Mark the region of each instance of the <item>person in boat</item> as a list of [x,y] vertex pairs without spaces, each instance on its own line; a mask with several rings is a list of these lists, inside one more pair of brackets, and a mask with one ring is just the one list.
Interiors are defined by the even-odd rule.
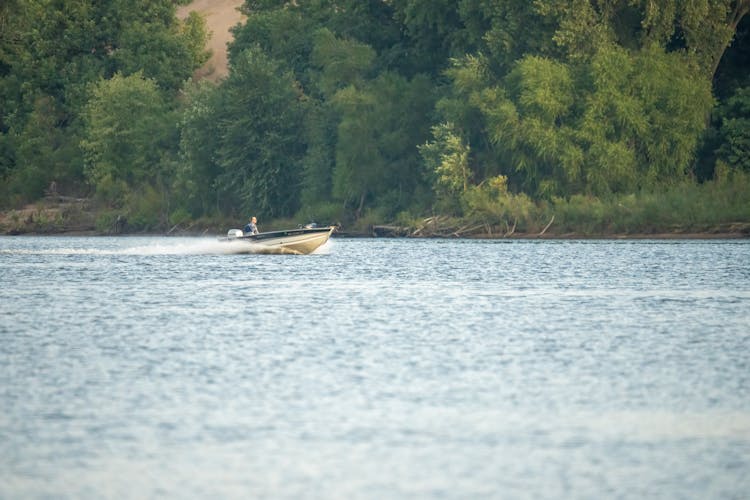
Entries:
[[255,216],[254,216],[249,219],[249,221],[245,226],[243,230],[244,235],[251,235],[258,234],[257,224],[257,220]]

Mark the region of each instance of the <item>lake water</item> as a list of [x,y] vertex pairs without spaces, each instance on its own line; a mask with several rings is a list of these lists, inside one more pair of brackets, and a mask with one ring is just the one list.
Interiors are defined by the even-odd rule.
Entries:
[[750,241],[514,241],[334,239],[313,256],[234,255],[212,238],[0,237],[0,498],[574,498],[750,498]]

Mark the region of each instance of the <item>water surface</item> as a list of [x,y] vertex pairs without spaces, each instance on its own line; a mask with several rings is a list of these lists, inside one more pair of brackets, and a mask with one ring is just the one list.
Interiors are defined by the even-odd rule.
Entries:
[[591,241],[331,240],[318,255],[236,255],[211,238],[168,238],[2,237],[0,245],[0,498],[148,498],[152,497],[299,498],[748,498],[750,489],[750,241]]

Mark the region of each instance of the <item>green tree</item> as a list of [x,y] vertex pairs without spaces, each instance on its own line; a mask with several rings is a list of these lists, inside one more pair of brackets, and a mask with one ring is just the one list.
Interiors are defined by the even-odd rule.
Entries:
[[[370,47],[378,54],[377,67],[383,69],[411,72],[418,61],[411,57],[410,50],[404,39],[404,32],[395,15],[393,3],[379,0],[319,0],[303,2],[287,1],[259,1],[247,0],[242,10],[248,15],[248,23],[235,32],[236,46],[233,52],[238,53],[256,42],[273,57],[292,63],[298,78],[302,81],[302,76],[298,71],[308,60],[312,45],[310,35],[321,29],[327,29],[338,38],[357,41]],[[287,57],[279,57],[279,51],[284,52]]]
[[[454,86],[453,96],[462,96],[468,107],[455,104],[456,97],[447,98],[440,103],[444,115],[455,123],[458,131],[468,131],[473,151],[482,146],[482,131],[488,135],[490,144],[483,156],[476,154],[468,164],[472,165],[480,158],[483,163],[498,165],[498,170],[480,172],[473,166],[475,182],[500,174],[514,181],[515,188],[544,197],[584,193],[630,192],[640,187],[652,186],[682,178],[691,164],[706,115],[712,104],[709,80],[696,77],[693,68],[679,53],[666,53],[657,47],[631,52],[613,45],[604,45],[587,61],[566,63],[534,56],[523,57],[503,80],[495,84],[480,59],[468,58],[450,71]],[[482,130],[475,132],[478,123]]]
[[337,137],[336,132],[339,114],[332,102],[311,100],[304,119],[306,150],[303,162],[301,197],[301,203],[306,217],[314,216],[315,206],[323,204],[330,204],[332,199],[333,173],[335,166],[335,152]]
[[[112,49],[110,57],[110,66],[127,75],[141,71],[145,77],[153,79],[162,89],[174,91],[180,89],[196,68],[200,67],[209,57],[204,47],[208,34],[204,19],[193,12],[183,22],[178,22],[175,16],[174,5],[169,2],[145,2],[141,5],[133,6],[131,1],[121,8],[126,14],[137,10],[139,17],[123,24],[115,39],[116,47]],[[118,16],[118,12],[112,14]]]
[[732,41],[740,22],[750,11],[750,0],[694,0],[690,2],[681,2],[674,0],[655,3],[641,0],[640,5],[645,12],[643,24],[649,39],[661,44],[673,41],[676,35],[682,39],[686,50],[709,79],[713,79],[725,51]]
[[411,60],[416,72],[438,75],[447,65],[450,57],[457,57],[476,50],[478,48],[469,41],[469,34],[461,14],[463,7],[474,2],[447,0],[399,0],[392,2],[395,17],[403,27],[405,45],[409,46],[409,51],[413,56]]
[[370,46],[357,41],[338,38],[328,29],[321,29],[315,33],[314,44],[311,61],[314,67],[319,70],[319,77],[317,81],[317,88],[321,90],[325,96],[332,97],[338,90],[350,86],[361,87],[372,69],[377,54]]
[[183,110],[180,129],[180,160],[176,176],[176,189],[180,196],[182,207],[194,216],[230,210],[229,206],[222,206],[222,199],[217,188],[217,179],[221,172],[217,154],[221,141],[221,88],[207,81],[188,86],[186,90],[186,103]]
[[82,157],[78,146],[71,143],[65,129],[59,125],[65,118],[65,114],[51,97],[39,97],[26,121],[26,125],[15,138],[15,160],[20,166],[15,169],[8,182],[12,196],[17,196],[19,200],[32,200],[43,196],[47,188],[54,183],[56,191],[69,188],[71,179],[75,179],[77,175],[76,169],[82,162]]
[[484,2],[479,2],[478,15],[490,24],[486,27],[481,24],[475,23],[479,28],[484,28],[484,32],[480,31],[472,36],[481,40],[480,50],[489,57],[489,66],[497,76],[502,77],[512,69],[515,62],[525,56],[532,55],[555,58],[561,51],[554,42],[553,36],[559,20],[550,14],[544,6],[560,0],[549,2],[519,2],[512,0],[495,0]]
[[391,214],[410,205],[426,180],[416,146],[426,140],[428,133],[427,123],[422,117],[428,114],[434,103],[434,95],[426,78],[416,77],[410,81],[392,73],[384,73],[361,89],[351,86],[342,89],[334,96],[334,103],[341,115],[337,131],[336,160],[333,181],[333,193],[340,199],[354,203],[355,216],[360,216],[367,201],[386,210]]
[[[446,87],[436,105],[437,115],[446,122],[451,123],[454,131],[463,139],[466,144],[471,145],[468,163],[470,170],[468,177],[473,182],[499,174],[499,163],[505,163],[499,158],[499,154],[488,132],[486,116],[481,109],[485,98],[481,97],[485,90],[494,86],[497,82],[488,66],[487,57],[480,55],[468,55],[461,58],[452,59],[451,66],[444,72],[450,83]],[[433,169],[428,167],[428,171]]]
[[740,89],[721,106],[718,111],[720,124],[719,131],[721,142],[716,152],[717,158],[735,169],[750,172],[750,87],[745,87]]
[[[54,180],[72,190],[79,190],[84,177],[80,151],[76,152],[83,137],[82,115],[89,99],[91,86],[101,79],[108,79],[117,73],[127,76],[141,72],[173,95],[206,57],[204,48],[206,34],[203,20],[195,15],[180,23],[175,16],[175,0],[150,0],[99,2],[91,0],[26,0],[4,3],[0,9],[0,91],[0,132],[5,150],[0,156],[5,177],[34,178],[34,184],[44,184]],[[50,111],[55,120],[42,119],[38,112],[41,105]],[[54,145],[43,153],[33,147],[36,142]],[[26,174],[24,170],[34,171],[33,177]]]
[[220,141],[216,154],[221,173],[217,179],[217,187],[227,199],[236,200],[238,208],[245,213],[256,213],[268,216],[289,216],[299,208],[301,161],[305,151],[303,121],[306,106],[305,97],[292,73],[276,61],[270,58],[257,46],[244,51],[233,63],[229,77],[222,85],[220,108],[218,116]]
[[385,161],[377,146],[377,126],[372,117],[377,111],[376,96],[370,92],[358,90],[352,85],[336,93],[335,103],[342,116],[338,126],[338,139],[336,149],[336,166],[334,172],[333,194],[339,198],[348,201],[354,201],[356,206],[355,217],[361,216],[366,199],[372,194],[385,166]]
[[447,200],[457,199],[468,189],[470,172],[469,163],[469,156],[470,148],[456,132],[452,123],[443,123],[432,128],[433,140],[420,146],[419,150],[424,160],[433,184],[433,188],[437,194]]
[[141,185],[158,183],[162,190],[168,185],[167,180],[171,177],[169,156],[176,154],[177,142],[177,118],[175,113],[171,112],[166,98],[154,80],[146,78],[139,73],[129,76],[116,75],[108,80],[100,80],[94,89],[85,111],[85,132],[81,146],[85,155],[87,179],[101,192],[114,184],[124,184],[130,190],[138,189]]
[[[247,18],[245,23],[237,26],[233,29],[234,39],[229,46],[229,59],[231,63],[239,59],[245,50],[258,46],[266,55],[275,60],[282,62],[294,72],[295,78],[309,89],[308,74],[315,30],[319,28],[312,17],[306,16],[296,7],[281,8],[257,5],[248,8],[247,4],[256,2],[246,2],[245,11]],[[266,2],[272,4],[280,2]]]
[[543,15],[554,20],[558,27],[555,31],[554,39],[572,58],[580,55],[593,56],[604,43],[615,43],[630,50],[645,49],[655,45],[671,52],[683,52],[700,71],[703,77],[712,80],[724,53],[732,41],[740,22],[750,11],[750,0],[642,0],[606,2],[591,0],[554,0],[549,2],[535,2],[535,9]]

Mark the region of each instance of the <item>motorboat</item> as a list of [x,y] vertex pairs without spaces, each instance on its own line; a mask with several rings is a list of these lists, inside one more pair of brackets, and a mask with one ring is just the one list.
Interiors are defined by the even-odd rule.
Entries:
[[219,239],[222,241],[237,244],[247,245],[247,253],[309,254],[313,252],[327,242],[336,226],[316,227],[307,226],[302,228],[257,233],[253,234],[245,234],[239,229],[230,229],[225,237]]

